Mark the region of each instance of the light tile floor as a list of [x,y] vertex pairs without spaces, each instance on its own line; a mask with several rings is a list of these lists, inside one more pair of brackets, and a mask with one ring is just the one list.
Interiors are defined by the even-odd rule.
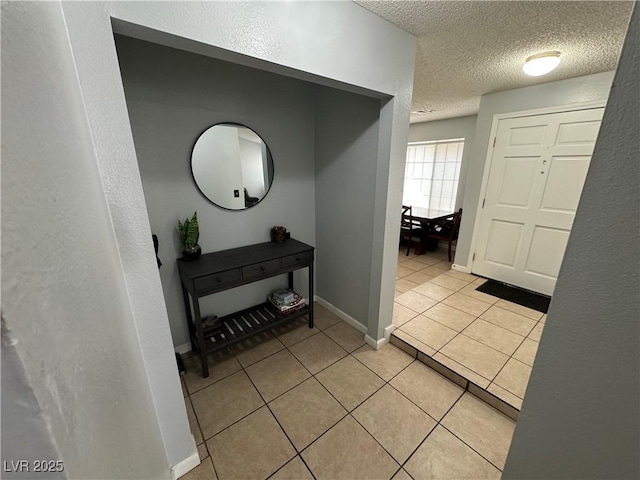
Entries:
[[181,478],[185,480],[236,479],[355,479],[500,478],[515,425],[512,420],[390,343],[377,351],[364,344],[363,335],[324,308],[316,306],[315,329],[309,329],[303,319],[237,346],[233,350],[209,358],[211,377],[202,379],[196,355],[184,359],[189,372],[181,379],[190,425],[203,463]]
[[393,322],[396,327],[393,335],[517,409],[520,409],[546,318],[542,313],[474,290],[486,281],[482,278],[453,270],[445,252],[441,250],[417,256],[412,253],[406,257],[406,248],[400,248],[398,255],[398,264]]

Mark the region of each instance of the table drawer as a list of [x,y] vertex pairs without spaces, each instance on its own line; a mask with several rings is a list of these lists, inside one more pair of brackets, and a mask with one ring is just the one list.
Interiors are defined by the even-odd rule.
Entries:
[[313,260],[313,252],[304,252],[299,254],[287,256],[282,258],[282,266],[285,267],[294,266],[299,264],[302,265],[308,264],[309,262]]
[[242,269],[243,278],[247,278],[264,274],[268,272],[274,271],[279,269],[281,264],[279,259],[271,260],[244,267]]
[[240,280],[241,276],[240,269],[233,269],[231,270],[223,271],[194,279],[194,288],[196,292],[203,291],[221,286],[225,284]]

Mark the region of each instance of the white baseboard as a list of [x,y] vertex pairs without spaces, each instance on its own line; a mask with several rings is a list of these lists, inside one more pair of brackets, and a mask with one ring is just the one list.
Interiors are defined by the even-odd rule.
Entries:
[[191,343],[184,343],[186,344],[179,345],[174,347],[174,350],[176,353],[183,354],[190,352],[192,350]]
[[396,326],[392,324],[384,328],[384,340],[385,338],[388,342],[389,340],[391,335],[394,330],[395,330]]
[[454,270],[459,271],[463,273],[467,273],[469,274],[471,273],[471,269],[469,267],[460,265],[454,263],[451,268]]
[[368,345],[377,350],[381,348],[385,345],[390,342],[391,333],[395,330],[395,325],[388,325],[384,330],[384,337],[378,340],[376,340],[368,335],[369,334],[365,335],[365,341]]
[[367,330],[367,327],[352,317],[317,295],[315,295],[314,298],[316,302],[331,312],[339,317],[347,323],[359,331],[366,334]]
[[367,334],[366,336],[365,334],[365,341],[368,345],[377,350],[381,348],[389,342],[389,339],[383,338],[376,341],[375,339],[371,337]]
[[[196,467],[201,463],[197,449],[197,450],[188,457],[172,467],[171,468],[171,476],[172,480],[176,480],[184,475]],[[195,447],[195,440],[194,445]]]

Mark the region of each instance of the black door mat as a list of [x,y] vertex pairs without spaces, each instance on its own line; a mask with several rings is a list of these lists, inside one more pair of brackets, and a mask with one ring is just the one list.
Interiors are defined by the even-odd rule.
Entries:
[[477,291],[484,293],[515,303],[535,310],[543,313],[547,313],[551,299],[550,297],[533,292],[517,287],[512,286],[504,283],[489,279],[486,283],[476,288]]

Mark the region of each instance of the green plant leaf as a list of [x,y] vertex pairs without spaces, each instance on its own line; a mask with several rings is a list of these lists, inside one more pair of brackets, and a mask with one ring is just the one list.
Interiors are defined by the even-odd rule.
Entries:
[[178,226],[177,226],[180,236],[180,238],[183,248],[188,249],[193,248],[197,244],[199,237],[199,228],[197,216],[197,212],[194,212],[192,219],[186,218],[184,222],[178,221]]

